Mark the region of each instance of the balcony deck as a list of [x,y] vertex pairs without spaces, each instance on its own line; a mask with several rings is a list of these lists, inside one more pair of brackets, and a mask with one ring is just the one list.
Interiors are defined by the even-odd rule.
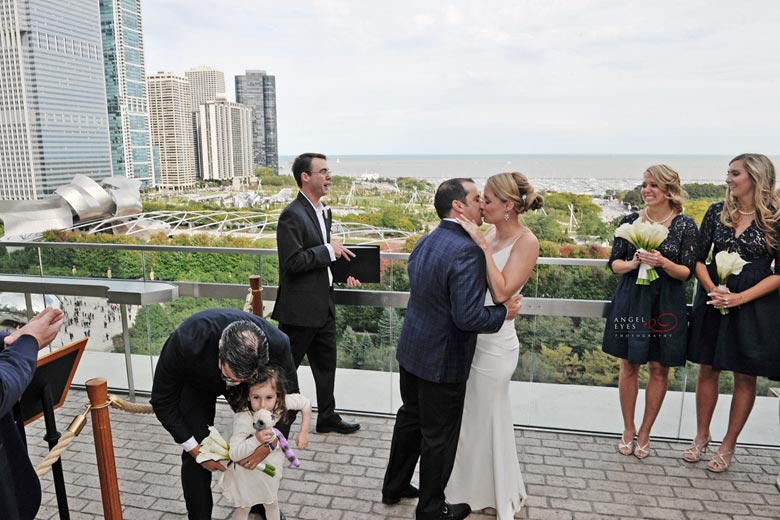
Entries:
[[[654,440],[652,456],[642,461],[616,453],[616,438],[529,430],[516,430],[516,444],[529,496],[528,505],[517,518],[544,519],[570,519],[661,518],[665,520],[780,518],[780,491],[774,486],[780,467],[779,450],[739,447],[732,469],[719,476],[706,471],[704,462],[688,465],[678,458],[685,444]],[[302,462],[302,469],[286,467],[280,494],[281,507],[288,519],[414,519],[414,499],[389,507],[381,504],[381,484],[392,434],[393,417],[360,417],[362,429],[351,436],[310,434],[310,449],[297,453]],[[124,518],[151,520],[186,517],[179,476],[179,449],[152,415],[129,414],[114,409],[110,412]],[[62,457],[71,516],[73,520],[100,519],[103,513],[90,423]],[[56,412],[58,427],[63,431],[71,419],[80,412],[87,401],[86,392],[72,389],[64,406]],[[32,461],[37,464],[47,451],[42,419],[26,428]],[[43,478],[44,497],[38,519],[58,518],[51,473]],[[228,519],[232,511],[228,504],[215,492],[214,519]],[[226,432],[230,428],[231,412],[223,403],[218,406],[217,427]],[[492,519],[495,515],[474,513],[469,519]]]

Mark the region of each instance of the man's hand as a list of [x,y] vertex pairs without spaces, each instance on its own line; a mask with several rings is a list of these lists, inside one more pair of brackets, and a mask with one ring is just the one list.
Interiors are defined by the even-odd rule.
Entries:
[[359,287],[362,285],[360,281],[354,277],[353,276],[349,276],[346,281],[346,287],[351,288]]
[[343,257],[349,262],[352,258],[356,256],[355,253],[346,248],[342,243],[336,240],[331,240],[331,246],[337,259]]
[[521,304],[522,295],[516,295],[508,300],[503,304],[507,310],[507,314],[505,320],[514,320],[520,309],[522,305]]
[[[200,463],[203,468],[211,472],[215,472],[218,471],[223,472],[227,469],[220,462],[212,460],[207,460]],[[194,459],[198,456],[200,449],[199,445],[194,448],[188,452]]]
[[43,348],[54,340],[58,333],[64,321],[64,314],[62,310],[50,307],[46,307],[44,310],[34,317],[25,325],[19,329],[14,331],[3,340],[6,345],[10,345],[23,335],[29,335],[34,337],[38,343],[39,349]]
[[251,455],[239,461],[238,460],[238,464],[247,469],[256,469],[259,464],[270,454],[270,448],[264,445],[262,445],[255,450]]

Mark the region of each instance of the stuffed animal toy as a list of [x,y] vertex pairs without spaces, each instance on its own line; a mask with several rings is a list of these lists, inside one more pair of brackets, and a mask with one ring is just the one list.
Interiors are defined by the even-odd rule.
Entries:
[[278,429],[274,428],[276,422],[276,418],[269,410],[262,409],[253,413],[254,422],[253,425],[256,430],[260,431],[272,428],[274,433],[278,440],[278,443],[284,454],[293,467],[300,467],[300,461],[290,447],[285,437]]

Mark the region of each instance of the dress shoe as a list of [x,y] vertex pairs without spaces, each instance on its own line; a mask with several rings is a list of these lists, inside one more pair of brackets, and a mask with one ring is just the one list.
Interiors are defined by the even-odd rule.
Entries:
[[461,520],[469,516],[471,512],[471,508],[467,503],[451,504],[445,502],[445,504],[439,518],[443,520]]
[[316,433],[332,433],[330,432],[345,434],[354,433],[360,429],[360,424],[356,423],[350,423],[340,419],[338,422],[319,425],[316,426]]
[[389,496],[383,494],[382,499],[382,503],[386,505],[392,505],[396,504],[403,498],[419,498],[419,490],[415,487],[413,485],[409,484],[397,497]]

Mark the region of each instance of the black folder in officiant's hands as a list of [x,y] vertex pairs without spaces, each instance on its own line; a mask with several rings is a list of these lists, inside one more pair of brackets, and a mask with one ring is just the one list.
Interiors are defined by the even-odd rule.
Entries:
[[378,245],[343,245],[356,255],[348,261],[343,255],[330,265],[334,283],[346,283],[348,277],[351,276],[363,283],[378,283],[380,280],[380,250]]

